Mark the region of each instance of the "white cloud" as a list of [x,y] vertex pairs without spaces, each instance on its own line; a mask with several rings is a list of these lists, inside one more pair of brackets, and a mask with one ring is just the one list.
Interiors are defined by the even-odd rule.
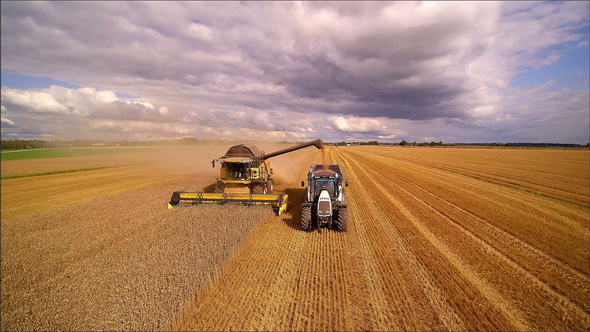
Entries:
[[1,121],[3,124],[10,125],[15,125],[15,124],[12,120],[2,117],[1,116]]
[[16,105],[25,107],[29,111],[37,113],[68,113],[68,107],[54,99],[54,98],[50,93],[41,91],[24,91],[5,88],[2,88],[2,97],[3,99]]
[[359,133],[370,132],[375,132],[379,133],[387,131],[387,127],[380,124],[379,120],[375,119],[371,119],[355,117],[346,118],[342,117],[329,117],[328,119],[332,122],[337,129],[344,132],[355,132]]

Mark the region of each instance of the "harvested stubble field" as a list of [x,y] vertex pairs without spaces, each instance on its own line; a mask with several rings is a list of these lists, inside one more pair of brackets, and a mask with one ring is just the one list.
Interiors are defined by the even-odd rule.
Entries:
[[[173,190],[200,190],[214,183],[217,172],[210,167],[210,160],[224,153],[227,147],[201,147],[203,148],[148,149],[144,152],[84,157],[20,160],[2,162],[3,175],[24,175],[57,170],[102,167],[94,170],[39,176],[27,176],[2,180],[1,260],[2,304],[1,330],[148,330],[165,329],[190,295],[215,274],[219,267],[269,210],[259,207],[228,207],[207,205],[169,210],[165,207]],[[204,169],[199,169],[199,165],[209,165]]]
[[[280,330],[590,330],[589,206],[590,172],[588,150],[418,148],[386,147],[329,147],[329,162],[340,164],[348,180],[349,230],[345,234],[324,230],[306,233],[299,230],[299,207],[304,195],[299,183],[309,164],[321,161],[320,151],[307,149],[273,159],[278,190],[286,190],[292,202],[286,214],[276,218],[268,209],[210,205],[164,210],[171,190],[204,188],[213,182],[217,169],[211,170],[209,160],[224,153],[224,148],[192,163],[192,173],[182,168],[174,172],[158,163],[117,161],[118,167],[82,172],[2,180],[2,329],[85,329]],[[34,183],[49,187],[53,177],[59,177],[83,197],[60,200],[57,189],[35,197]],[[97,176],[95,184],[102,189],[88,194],[75,177],[106,174],[128,184],[117,185]],[[51,205],[29,212],[12,207],[31,194],[38,205]],[[28,195],[18,196],[16,188],[29,179]],[[198,165],[210,169],[200,174]]]

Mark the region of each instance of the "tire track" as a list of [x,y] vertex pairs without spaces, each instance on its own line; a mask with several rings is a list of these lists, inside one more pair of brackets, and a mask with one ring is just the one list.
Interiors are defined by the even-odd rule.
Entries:
[[[439,329],[443,328],[440,317],[433,313],[434,309],[428,298],[428,294],[424,292],[423,280],[417,279],[414,272],[407,262],[407,258],[402,253],[411,254],[404,243],[400,241],[402,238],[399,233],[394,232],[386,225],[393,217],[384,213],[379,204],[375,204],[373,193],[361,186],[363,192],[353,195],[356,199],[363,198],[358,202],[357,209],[364,212],[366,223],[357,220],[358,225],[366,225],[368,250],[373,250],[376,262],[381,268],[380,274],[383,280],[384,289],[392,307],[394,317],[401,329],[410,330],[418,330]],[[350,172],[357,180],[355,169]],[[454,319],[449,325],[458,325]]]
[[[461,164],[457,167],[455,163],[451,164],[423,160],[417,161],[412,159],[412,163],[453,173],[457,173],[477,179],[510,187],[540,194],[550,198],[561,200],[574,204],[582,205],[588,208],[589,198],[585,190],[585,186],[580,184],[579,180],[572,183],[571,178],[565,177],[561,174],[557,174],[539,170],[534,168],[530,169],[524,169],[512,167],[514,171],[507,174],[504,166],[501,174],[494,172],[496,166],[490,165],[486,163],[477,163],[475,170],[471,165]],[[521,173],[527,171],[520,177],[515,177],[512,175]],[[375,155],[386,156],[389,154],[381,152]],[[531,178],[531,173],[543,175]],[[542,183],[537,182],[539,178],[545,179]],[[577,191],[572,190],[575,187]]]
[[[587,151],[569,151],[566,159],[560,154],[566,151],[557,151],[489,150],[477,153],[454,149],[439,150],[435,149],[425,149],[421,153],[434,156],[430,159],[420,158],[416,159],[414,154],[406,155],[406,160],[412,160],[413,163],[460,173],[492,182],[496,180],[504,181],[508,185],[520,186],[520,182],[524,183],[528,189],[547,188],[540,191],[550,193],[554,190],[565,192],[564,199],[571,193],[581,202],[573,204],[583,204],[588,208],[589,198],[587,194],[588,172]],[[384,149],[375,153],[384,156],[389,155],[392,149]],[[444,150],[444,157],[439,155]],[[517,162],[509,164],[508,160]],[[482,178],[483,174],[488,175]],[[558,174],[554,170],[559,170]]]
[[588,207],[589,201],[588,196],[574,191],[555,186],[544,185],[528,181],[512,178],[503,177],[493,173],[481,171],[474,171],[451,167],[443,166],[436,164],[426,162],[421,164],[427,167],[439,169],[443,171],[456,173],[484,181],[530,192],[534,194],[538,194],[551,199],[563,200],[564,202]]
[[[398,216],[394,219],[388,218],[396,223],[389,225],[399,229],[400,234],[403,234],[404,238],[416,253],[421,262],[431,271],[433,277],[437,280],[439,287],[443,288],[449,302],[456,314],[461,316],[466,325],[466,329],[514,329],[514,327],[506,324],[491,321],[486,317],[499,315],[487,306],[481,305],[473,305],[472,299],[482,297],[477,290],[473,289],[460,273],[448,268],[450,264],[445,258],[440,256],[436,247],[428,244],[417,230],[404,222],[407,217],[397,209],[391,207],[391,205],[381,201],[388,201],[381,198],[379,206],[385,208],[384,212],[386,216]],[[370,188],[369,192],[376,198],[381,197],[391,197],[389,193],[375,188],[369,177],[361,169],[360,174],[364,179],[363,186]]]
[[[427,178],[431,181],[438,179],[447,179],[465,185],[472,185],[475,187],[481,188],[488,192],[492,192],[500,196],[508,196],[509,192],[511,196],[518,196],[519,201],[526,202],[531,206],[534,206],[537,211],[541,211],[548,215],[553,215],[557,213],[578,219],[584,219],[586,224],[584,228],[588,228],[588,222],[586,208],[584,212],[573,212],[570,205],[554,205],[550,207],[545,206],[547,202],[546,198],[541,198],[530,193],[525,195],[523,191],[507,191],[502,185],[492,186],[475,178],[455,173],[457,172],[442,171],[418,164],[399,160],[392,160],[391,157],[383,156],[381,158],[388,158],[389,162],[406,166],[401,168],[419,170],[422,175],[428,174],[432,176]],[[503,208],[510,208],[513,204],[504,204],[503,202],[495,200],[494,205],[502,204]],[[490,200],[489,196],[480,193],[477,197],[479,201],[483,199]],[[538,212],[527,215],[530,217],[538,216]],[[354,153],[355,156],[362,157],[358,153]],[[444,185],[450,185],[445,180]]]

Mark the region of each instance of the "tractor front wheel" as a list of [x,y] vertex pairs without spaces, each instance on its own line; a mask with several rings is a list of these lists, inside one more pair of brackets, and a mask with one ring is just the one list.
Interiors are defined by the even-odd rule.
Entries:
[[347,207],[339,207],[337,211],[337,228],[336,226],[337,231],[344,232],[347,230],[347,215],[348,215],[347,211]]
[[304,231],[308,232],[311,230],[312,226],[311,210],[311,206],[302,206],[301,209],[301,226]]

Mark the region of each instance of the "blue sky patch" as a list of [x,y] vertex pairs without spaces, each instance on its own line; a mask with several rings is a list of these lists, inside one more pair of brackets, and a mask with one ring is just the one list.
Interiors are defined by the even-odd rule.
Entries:
[[515,76],[511,84],[512,87],[528,87],[537,86],[553,79],[556,83],[550,88],[555,89],[560,89],[574,86],[582,84],[581,88],[588,88],[587,82],[589,78],[589,63],[590,55],[588,45],[580,48],[572,50],[563,55],[560,59],[551,65],[526,71]]
[[117,97],[124,98],[140,98],[137,96],[126,93],[115,93]]
[[1,73],[1,85],[7,87],[15,89],[39,89],[48,88],[52,85],[56,85],[65,87],[71,89],[76,89],[80,88],[80,86],[48,77],[29,76],[23,75],[15,75],[3,70]]

